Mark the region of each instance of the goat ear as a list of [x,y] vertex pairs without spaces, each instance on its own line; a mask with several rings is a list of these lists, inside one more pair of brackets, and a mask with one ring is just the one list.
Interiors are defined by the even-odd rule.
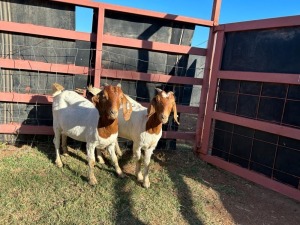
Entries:
[[180,124],[178,120],[177,110],[175,101],[174,104],[172,108],[174,116],[174,118],[175,122],[179,125]]
[[149,108],[148,106],[147,113],[148,113],[147,118],[149,119],[151,115],[155,113],[155,110],[156,98],[155,99],[154,97],[150,103]]
[[[126,122],[127,121],[130,119],[132,111],[132,106],[130,102],[128,100],[124,94],[122,101],[123,109],[123,116]],[[128,110],[127,105],[129,105],[129,109]]]
[[159,88],[155,88],[158,93],[162,92],[163,90]]

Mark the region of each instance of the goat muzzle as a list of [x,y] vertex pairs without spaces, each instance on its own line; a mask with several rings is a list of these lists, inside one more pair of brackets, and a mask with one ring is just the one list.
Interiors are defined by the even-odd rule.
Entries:
[[166,124],[168,121],[169,116],[163,115],[165,114],[160,114],[160,121],[164,124]]
[[110,110],[108,116],[109,114],[109,119],[113,119],[113,120],[117,118],[118,116],[118,111],[114,110]]

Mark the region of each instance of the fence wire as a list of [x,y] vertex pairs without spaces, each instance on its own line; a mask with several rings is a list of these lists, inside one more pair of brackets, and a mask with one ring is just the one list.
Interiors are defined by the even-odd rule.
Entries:
[[[93,83],[92,71],[94,70],[94,61],[96,50],[88,48],[62,47],[45,46],[44,41],[40,41],[33,45],[9,44],[0,43],[0,59],[11,59],[21,61],[30,65],[30,62],[42,62],[55,65],[62,64],[81,66],[88,68],[87,73],[79,74],[70,74],[57,72],[54,65],[50,72],[45,72],[34,69],[32,70],[24,70],[16,65],[13,69],[9,69],[0,67],[0,91],[15,94],[35,94],[43,96],[46,95],[51,95],[52,90],[51,85],[55,82],[62,84],[66,89],[71,90],[78,88],[85,89],[88,85]],[[114,69],[118,70],[170,75],[184,77],[191,77],[202,78],[204,69],[205,57],[199,56],[192,56],[161,53],[143,50],[121,49],[108,46],[104,46],[102,53],[102,67],[106,69]],[[121,83],[123,91],[134,99],[144,102],[150,102],[151,94],[155,93],[155,86],[164,90],[175,92],[177,105],[199,106],[199,102],[201,90],[201,85],[193,85],[175,84],[160,82],[153,83],[128,79],[110,78],[100,71],[101,75],[101,84],[107,83],[112,84]],[[0,102],[0,123],[4,124],[15,123],[27,125],[46,126],[52,126],[52,113],[51,104],[42,104],[37,101],[35,103],[9,102]],[[42,142],[48,143],[51,138],[45,137],[38,135],[1,135],[1,141],[12,143],[21,142],[27,143]],[[191,112],[181,113],[181,118],[185,121],[192,120],[179,127],[171,121],[163,129],[168,130],[195,131],[195,122],[197,116],[191,109]],[[149,91],[149,94],[142,93],[141,92]]]

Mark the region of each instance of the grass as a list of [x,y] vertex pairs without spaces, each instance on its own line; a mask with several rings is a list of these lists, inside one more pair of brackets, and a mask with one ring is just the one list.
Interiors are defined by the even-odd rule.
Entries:
[[[152,159],[150,172],[151,188],[147,189],[142,188],[133,175],[134,171],[134,162],[129,153],[120,159],[120,163],[128,177],[121,179],[117,177],[113,167],[108,163],[104,165],[96,164],[95,173],[98,180],[98,185],[94,187],[90,186],[87,181],[88,168],[86,164],[86,155],[80,150],[71,150],[70,156],[62,158],[65,166],[61,169],[57,168],[53,162],[54,158],[53,149],[42,147],[31,148],[26,146],[26,150],[17,150],[12,154],[0,158],[0,224],[140,224],[219,224],[226,213],[219,200],[219,196],[205,180],[202,176],[204,169],[208,172],[215,169],[195,158],[190,149],[168,153],[157,151]],[[235,189],[222,185],[215,188],[235,195]],[[2,147],[0,151],[4,151]]]

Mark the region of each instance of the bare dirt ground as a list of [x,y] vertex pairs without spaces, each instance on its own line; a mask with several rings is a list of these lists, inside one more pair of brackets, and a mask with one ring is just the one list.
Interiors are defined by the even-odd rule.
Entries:
[[[300,224],[300,202],[295,201],[275,192],[238,177],[216,168],[216,170],[206,171],[208,170],[203,170],[201,174],[202,178],[210,184],[218,185],[224,191],[219,191],[221,192],[219,205],[223,205],[225,209],[231,216],[233,220],[224,219],[221,224],[265,224],[272,224],[277,225],[288,224],[293,225]],[[183,114],[181,116],[181,123],[180,130],[185,131],[196,131],[197,118],[195,115]],[[207,195],[211,195],[211,190],[207,190]],[[300,196],[300,189],[299,194]]]

